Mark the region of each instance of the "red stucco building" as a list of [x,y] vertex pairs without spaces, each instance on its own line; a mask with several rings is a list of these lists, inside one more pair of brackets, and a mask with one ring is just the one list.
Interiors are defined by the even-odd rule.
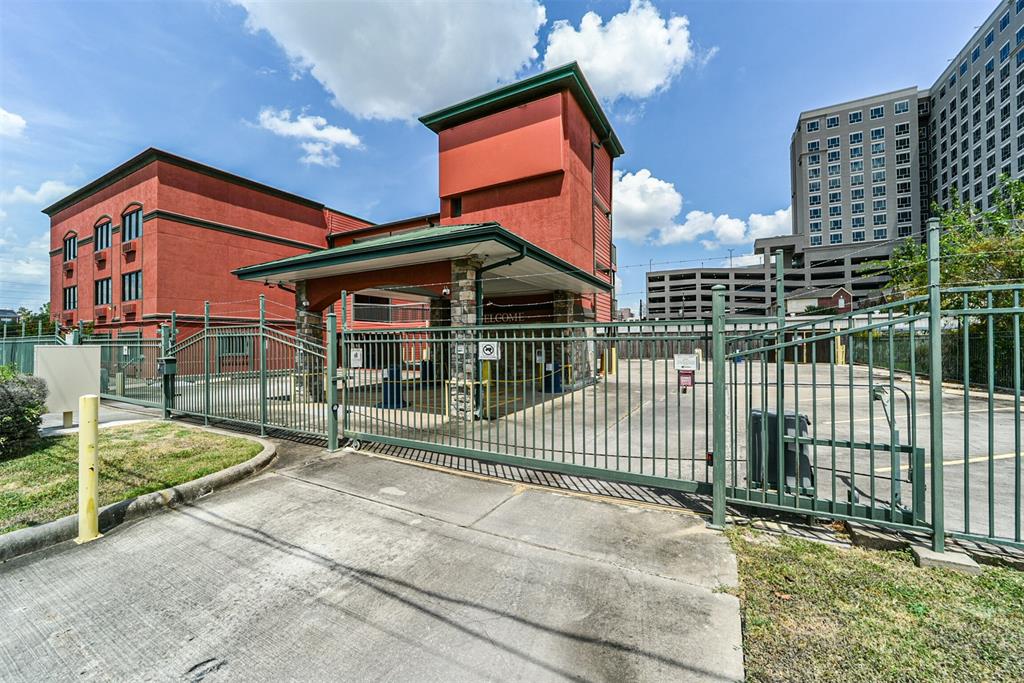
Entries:
[[176,313],[180,337],[202,324],[205,301],[215,322],[256,320],[259,294],[267,295],[267,317],[293,325],[299,308],[315,314],[337,305],[342,290],[357,294],[348,310],[353,325],[426,323],[428,308],[451,293],[455,262],[478,263],[483,322],[540,321],[553,318],[558,303],[569,297],[574,319],[604,321],[613,319],[615,262],[611,216],[613,159],[622,153],[622,147],[577,64],[566,65],[422,117],[421,121],[439,136],[439,213],[378,225],[311,200],[156,149],[147,150],[44,210],[51,220],[51,312],[63,326],[89,321],[99,333],[157,335],[157,327]]

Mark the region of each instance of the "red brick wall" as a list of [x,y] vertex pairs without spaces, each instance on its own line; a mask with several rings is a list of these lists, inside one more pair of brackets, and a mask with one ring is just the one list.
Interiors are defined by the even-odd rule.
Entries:
[[[154,336],[161,316],[178,313],[182,331],[190,328],[189,319],[203,315],[203,302],[209,298],[213,317],[252,319],[258,315],[258,296],[266,293],[268,318],[293,319],[294,294],[276,287],[237,279],[231,269],[302,253],[325,246],[326,225],[325,210],[314,203],[302,203],[160,160],[148,165],[51,217],[51,252],[61,249],[64,235],[74,230],[80,237],[91,236],[94,224],[103,216],[111,216],[114,227],[121,225],[121,212],[132,203],[141,203],[146,218],[136,254],[130,259],[121,254],[121,235],[116,233],[104,268],[95,267],[92,244],[80,244],[73,277],[64,276],[61,253],[51,253],[51,311],[62,321],[62,287],[77,283],[79,303],[72,322],[94,320],[93,296],[95,279],[112,276],[112,311],[107,325],[97,325],[98,331],[143,327],[147,336]],[[134,320],[127,320],[122,314],[120,275],[142,267],[144,296]],[[359,221],[338,213],[337,221]]]

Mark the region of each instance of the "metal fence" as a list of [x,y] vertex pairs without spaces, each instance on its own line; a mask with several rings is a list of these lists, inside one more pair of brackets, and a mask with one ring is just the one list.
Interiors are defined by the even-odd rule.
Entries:
[[[850,314],[807,321],[789,321],[781,316],[775,329],[762,334],[730,335],[726,330],[724,289],[714,291],[713,341],[722,352],[714,355],[713,415],[721,417],[714,430],[714,522],[723,524],[726,502],[928,531],[934,548],[942,551],[947,536],[1022,547],[1021,320],[1024,283],[942,288],[939,278],[939,224],[933,220],[928,229],[929,279],[927,293]],[[779,273],[776,299],[785,300]]]
[[[318,437],[334,450],[342,438],[414,447],[550,471],[711,494],[714,525],[724,524],[726,503],[929,532],[935,549],[942,550],[947,536],[1023,547],[1022,528],[1021,319],[1024,284],[941,288],[939,280],[938,223],[929,223],[929,286],[925,293],[849,314],[803,319],[786,318],[783,274],[777,273],[777,316],[754,318],[726,316],[724,289],[715,287],[713,320],[349,329],[330,313],[323,328],[300,324],[301,334],[270,327],[262,311],[257,325],[212,326],[207,312],[203,331],[176,341],[165,326],[160,340],[85,338],[102,348],[104,396],[162,407],[166,416],[184,415]],[[25,355],[15,344],[63,343],[57,336],[3,341],[0,352]]]
[[203,330],[175,344],[168,344],[165,355],[174,359],[174,372],[167,377],[165,411],[169,415],[184,415],[204,418],[204,422],[217,421],[256,426],[265,434],[268,430],[280,430],[302,435],[326,437],[337,422],[332,418],[337,386],[334,373],[328,370],[328,358],[333,356],[320,341],[299,338],[289,332],[273,329],[266,324],[234,326],[211,326],[207,320]]
[[159,339],[144,339],[137,333],[120,335],[115,339],[105,336],[84,336],[80,343],[100,348],[100,394],[102,398],[114,399],[150,407],[160,407],[162,403],[161,374],[158,369],[158,360],[161,355],[161,343]]
[[12,336],[0,338],[0,365],[9,365],[15,367],[20,373],[32,374],[34,369],[34,350],[37,345],[60,345],[66,343],[65,338],[58,332],[47,335],[21,336]]
[[[942,323],[948,327],[942,332],[942,377],[945,382],[986,387],[988,372],[991,367],[995,389],[1012,390],[1016,367],[1020,364],[1020,353],[1014,361],[1012,329],[994,329],[990,338],[985,320],[966,320],[962,317],[944,316]],[[893,336],[894,355],[891,360],[894,369],[910,373],[910,358],[913,353],[916,374],[923,376],[929,375],[929,339],[927,335],[918,335],[912,339],[906,330],[897,330]],[[866,364],[869,339],[874,335],[873,363],[875,367],[887,369],[890,364],[887,344],[879,344],[880,332],[855,334],[850,340],[851,352],[859,364]],[[947,329],[954,322],[961,329]],[[978,288],[978,293],[987,290]]]
[[[690,385],[681,389],[675,363],[681,354],[695,362],[706,354],[709,340],[702,322],[662,322],[642,324],[642,342],[635,324],[624,323],[386,329],[341,332],[342,434],[347,438],[429,449],[557,472],[595,476],[680,490],[711,490],[706,455],[709,444],[709,394],[706,372],[695,377]],[[628,349],[627,358],[619,357],[619,349]]]

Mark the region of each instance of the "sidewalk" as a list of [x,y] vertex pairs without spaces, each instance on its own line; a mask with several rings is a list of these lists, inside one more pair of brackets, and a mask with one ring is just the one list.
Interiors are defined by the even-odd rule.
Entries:
[[85,546],[65,545],[0,565],[0,680],[39,680],[199,678],[457,680],[742,680],[743,673],[738,600],[717,590],[736,583],[736,562],[726,540],[694,515],[446,473],[345,450],[284,467],[184,507],[121,529]]

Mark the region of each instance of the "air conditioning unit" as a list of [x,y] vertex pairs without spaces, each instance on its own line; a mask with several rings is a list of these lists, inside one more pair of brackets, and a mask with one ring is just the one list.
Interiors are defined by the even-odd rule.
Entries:
[[105,321],[109,316],[109,306],[99,306],[94,309],[94,319],[100,321]]
[[133,302],[122,303],[122,314],[126,317],[130,317],[136,315],[137,309],[137,304]]
[[132,253],[136,251],[136,243],[134,240],[128,242],[122,243],[121,250],[124,254]]
[[71,312],[66,312],[62,314],[62,320],[63,324],[68,325],[73,324],[74,320],[74,314]]
[[94,263],[101,264],[105,262],[107,258],[107,254],[106,250],[102,250],[104,251],[99,251],[94,253]]
[[74,262],[65,262],[64,265],[64,270],[66,277],[70,277],[74,275]]

